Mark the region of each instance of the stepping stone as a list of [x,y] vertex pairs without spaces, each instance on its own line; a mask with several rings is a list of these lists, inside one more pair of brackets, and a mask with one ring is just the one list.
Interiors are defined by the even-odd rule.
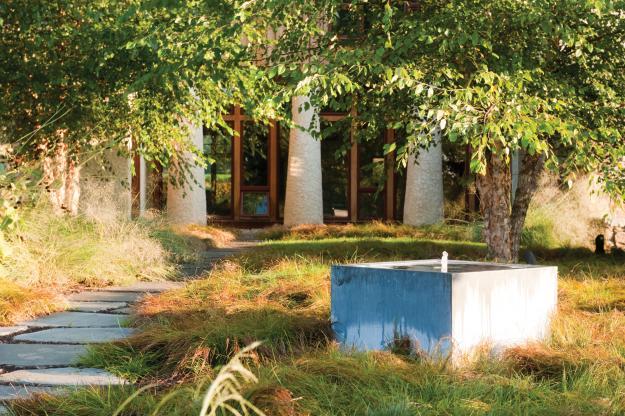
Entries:
[[70,295],[67,299],[70,301],[82,301],[105,302],[135,302],[145,294],[137,292],[118,292],[96,291],[89,291],[87,292],[82,292]]
[[80,357],[86,353],[86,347],[82,345],[66,345],[58,344],[54,345],[36,344],[0,344],[0,365],[6,365],[18,367],[66,366],[75,363]]
[[117,309],[109,311],[109,313],[120,314],[126,314],[126,315],[134,313],[135,311],[133,308],[129,307],[125,307],[123,308]]
[[24,331],[28,329],[28,327],[24,326],[14,326],[10,327],[0,327],[0,337],[9,336],[14,334],[20,332]]
[[125,315],[115,315],[99,313],[69,312],[62,312],[43,317],[38,319],[22,322],[21,324],[31,327],[112,327],[121,327],[125,321]]
[[89,368],[82,368],[65,367],[59,368],[24,370],[18,370],[0,375],[0,382],[7,383],[30,385],[57,386],[84,386],[107,385],[115,385],[126,384],[125,380],[101,369]]
[[73,343],[77,344],[92,343],[104,343],[119,340],[127,337],[133,334],[134,330],[131,328],[54,328],[15,336],[14,340],[19,341],[23,341],[43,343],[54,343],[58,344]]
[[97,302],[75,301],[69,301],[67,309],[71,311],[90,312],[99,312],[108,311],[112,309],[122,308],[128,305],[126,302]]
[[183,287],[185,283],[179,282],[168,282],[140,282],[133,284],[129,286],[114,286],[101,289],[107,292],[129,292],[152,293],[158,293]]
[[[22,399],[27,398],[33,394],[51,394],[59,390],[51,387],[30,386],[12,385],[0,385],[0,401],[7,401],[17,399]],[[0,416],[2,413],[2,406],[0,406]],[[7,412],[6,414],[11,414]]]

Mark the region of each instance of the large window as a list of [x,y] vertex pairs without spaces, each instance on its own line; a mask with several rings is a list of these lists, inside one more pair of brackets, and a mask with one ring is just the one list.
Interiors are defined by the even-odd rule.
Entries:
[[212,163],[208,165],[205,174],[205,182],[207,205],[207,214],[215,216],[232,216],[232,137],[227,131],[220,129],[209,131],[205,129],[204,134],[204,153]]
[[323,204],[324,216],[328,218],[343,219],[347,220],[350,216],[349,203],[349,153],[351,136],[349,125],[345,122],[322,119],[321,126],[322,135],[321,148],[322,174]]
[[385,158],[384,154],[385,132],[383,131],[372,137],[363,137],[358,145],[358,219],[364,220],[369,219],[382,219],[385,215],[385,187],[387,179]]
[[242,151],[241,162],[241,216],[269,216],[269,210],[269,128],[267,125],[257,124],[251,121],[244,121],[242,124],[241,147]]

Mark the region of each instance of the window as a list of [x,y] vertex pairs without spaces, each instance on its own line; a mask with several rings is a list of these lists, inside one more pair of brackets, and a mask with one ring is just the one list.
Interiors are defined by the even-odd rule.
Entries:
[[[218,129],[211,131],[205,129],[204,134],[204,155],[214,162],[209,164],[205,171],[205,184],[207,204],[207,212],[209,215],[222,216],[232,216],[232,137],[228,132],[223,129]],[[232,129],[232,122],[230,126]]]
[[334,121],[324,120],[322,115],[321,130],[322,134],[321,149],[323,204],[324,217],[330,218],[345,219],[349,219],[349,181],[348,154],[349,154],[351,135],[349,123],[338,121]]

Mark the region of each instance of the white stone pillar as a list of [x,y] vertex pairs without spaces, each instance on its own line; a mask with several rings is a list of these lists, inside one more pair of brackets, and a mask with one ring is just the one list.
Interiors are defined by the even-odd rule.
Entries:
[[[191,152],[187,152],[185,156],[192,165],[188,173],[189,177],[184,186],[176,187],[171,184],[167,184],[167,216],[170,221],[175,224],[193,224],[206,225],[207,221],[204,167],[194,164],[195,157]],[[193,145],[198,149],[203,149],[203,129],[201,125],[189,125],[190,137]]]
[[443,211],[444,203],[442,161],[442,145],[439,136],[427,150],[421,149],[418,156],[410,153],[407,164],[407,171],[403,221],[405,224],[417,226],[434,224],[443,221]]
[[[308,132],[295,127],[290,130],[284,217],[284,225],[291,226],[305,224],[323,224],[323,209],[321,159],[321,143]],[[294,123],[307,130],[312,127],[319,132],[319,118],[314,116],[317,109],[311,105],[306,111],[303,104],[310,103],[308,97],[302,96],[292,98],[292,114]],[[314,117],[314,126],[310,125]]]

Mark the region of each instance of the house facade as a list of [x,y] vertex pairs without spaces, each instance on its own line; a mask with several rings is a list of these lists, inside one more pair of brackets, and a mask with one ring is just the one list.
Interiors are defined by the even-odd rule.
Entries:
[[[135,160],[135,173],[132,182],[133,215],[142,215],[150,209],[164,209],[172,223],[225,223],[240,226],[258,226],[283,223],[287,225],[359,222],[373,220],[403,221],[416,225],[429,224],[441,221],[443,210],[442,153],[440,144],[421,152],[416,160],[412,156],[406,169],[397,170],[394,155],[384,155],[384,144],[393,142],[398,134],[392,130],[383,130],[375,137],[359,142],[351,125],[342,122],[347,114],[302,107],[307,97],[293,97],[293,122],[303,127],[289,129],[277,122],[262,124],[254,121],[245,115],[243,109],[236,107],[224,117],[235,134],[224,131],[211,131],[198,126],[190,126],[191,141],[213,162],[206,169],[197,166],[191,170],[192,180],[183,187],[175,187],[163,180],[162,172],[150,170],[140,157]],[[313,128],[323,132],[323,139],[314,138],[307,130],[313,121],[317,124]]]

